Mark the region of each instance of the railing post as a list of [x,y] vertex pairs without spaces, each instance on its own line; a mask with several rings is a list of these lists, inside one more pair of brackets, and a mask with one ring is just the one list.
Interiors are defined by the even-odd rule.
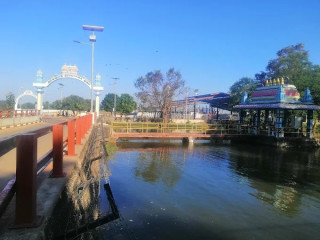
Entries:
[[73,120],[69,121],[68,122],[68,156],[75,156],[75,121]]
[[86,132],[87,134],[88,128],[87,115],[84,117],[83,118],[84,128],[83,137],[85,137]]
[[84,115],[82,118],[81,116],[81,129],[82,129],[81,133],[81,137],[82,139],[85,135],[86,129],[86,120]]
[[92,120],[91,116],[93,116],[91,114],[87,116],[87,131],[90,129]]
[[58,177],[65,177],[65,175],[63,172],[63,125],[54,125],[52,126],[53,132],[53,168],[52,172],[51,177],[57,178]]
[[84,116],[84,137],[87,132],[89,127],[87,126],[89,126],[88,121],[88,115]]
[[36,177],[37,161],[37,134],[23,134],[18,136],[17,137],[16,168],[16,205],[15,222],[13,228],[34,227],[39,226],[41,218],[37,218],[37,208],[36,210],[37,205],[36,201],[37,197]]
[[80,117],[79,120],[79,130],[80,138],[82,139],[84,135],[84,128],[83,117]]
[[89,130],[92,124],[92,114],[91,114],[89,115],[88,115],[87,119],[88,117],[88,130]]
[[77,118],[76,121],[76,143],[77,145],[81,145],[81,127],[80,118]]

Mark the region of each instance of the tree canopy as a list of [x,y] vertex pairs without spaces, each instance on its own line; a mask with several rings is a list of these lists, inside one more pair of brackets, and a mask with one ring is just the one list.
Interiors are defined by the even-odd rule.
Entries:
[[174,97],[182,93],[184,86],[185,82],[182,78],[180,72],[174,70],[174,68],[170,68],[164,76],[159,70],[147,73],[144,77],[138,78],[135,83],[135,86],[138,90],[137,96],[140,101],[141,106],[140,107],[145,110],[152,111],[161,111],[163,120],[165,122],[167,122],[170,109],[172,105],[172,101]]
[[72,110],[74,114],[78,111],[90,111],[90,100],[88,99],[83,99],[82,97],[75,95],[71,95],[61,100],[57,100],[51,104],[51,107],[56,109],[67,110]]
[[243,77],[237,81],[230,87],[231,99],[230,104],[229,102],[230,107],[231,107],[240,103],[241,98],[244,92],[247,92],[249,97],[250,97],[257,85],[257,83],[254,79],[246,77]]
[[35,109],[35,107],[36,103],[27,102],[22,104],[21,105],[21,109]]
[[137,108],[137,104],[132,96],[126,93],[120,95],[122,96],[118,97],[120,96],[113,94],[115,93],[108,93],[104,98],[102,102],[101,103],[101,108],[105,110],[106,111],[112,112],[114,108],[115,95],[116,97],[116,111],[122,114],[126,114],[130,113],[136,109]]
[[14,109],[15,101],[15,95],[11,92],[10,92],[6,94],[6,109]]
[[304,44],[300,43],[298,44],[285,47],[277,52],[277,57],[269,61],[265,72],[263,71],[255,75],[256,79],[263,83],[267,79],[286,77],[290,78],[290,83],[296,86],[301,95],[303,95],[306,88],[309,88],[313,97],[315,104],[320,104],[320,66],[314,64],[309,60],[309,56],[308,51],[304,50]]
[[122,114],[126,114],[130,113],[136,109],[137,107],[137,103],[135,102],[133,97],[128,94],[121,94],[119,101],[118,113],[119,111]]
[[[260,81],[263,86],[267,79],[282,78],[288,78],[290,83],[296,86],[302,97],[306,88],[309,88],[313,97],[314,103],[320,105],[320,66],[312,63],[309,59],[308,51],[305,50],[303,43],[298,44],[285,47],[276,53],[277,57],[269,61],[266,67],[266,70],[259,73],[255,74],[255,79]],[[247,90],[249,97],[256,85],[253,79],[247,78],[241,78],[230,87],[230,91],[232,95],[231,106],[235,105],[239,103],[243,92]]]
[[114,107],[115,95],[116,97],[116,110],[119,109],[119,96],[114,94],[115,93],[108,93],[104,98],[101,103],[101,108],[104,110],[109,112],[113,112]]

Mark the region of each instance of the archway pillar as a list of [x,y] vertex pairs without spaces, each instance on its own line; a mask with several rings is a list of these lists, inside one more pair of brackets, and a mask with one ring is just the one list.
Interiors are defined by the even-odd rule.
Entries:
[[43,92],[42,88],[38,88],[37,91],[37,110],[41,112],[42,112],[42,96]]
[[99,118],[100,106],[100,95],[101,91],[105,90],[104,89],[103,87],[98,85],[99,86],[94,86],[93,89],[95,93],[96,98],[95,101],[95,110],[97,118]]
[[96,105],[95,108],[95,112],[96,112],[98,117],[99,117],[100,103],[99,105],[100,100],[99,95],[96,95],[96,100],[95,101]]

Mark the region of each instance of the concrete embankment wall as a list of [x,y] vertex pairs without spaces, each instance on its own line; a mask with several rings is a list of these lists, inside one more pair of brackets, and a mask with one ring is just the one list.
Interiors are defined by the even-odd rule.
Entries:
[[0,128],[6,128],[11,127],[24,125],[33,123],[40,122],[40,116],[28,116],[24,117],[20,117],[10,118],[6,118],[0,119]]

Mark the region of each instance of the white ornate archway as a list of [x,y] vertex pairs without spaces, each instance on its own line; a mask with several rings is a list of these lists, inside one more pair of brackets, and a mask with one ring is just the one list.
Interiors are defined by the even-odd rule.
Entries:
[[21,98],[25,96],[31,96],[35,98],[36,100],[37,98],[37,97],[31,90],[27,90],[25,91],[15,99],[15,105],[14,109],[17,110],[18,110],[18,103]]
[[64,65],[61,70],[61,74],[52,76],[50,79],[45,82],[43,82],[43,74],[41,70],[37,70],[37,78],[36,82],[33,83],[33,86],[36,87],[37,91],[37,109],[40,110],[42,109],[42,99],[43,89],[47,87],[53,83],[54,82],[61,79],[75,79],[80,81],[87,85],[91,90],[91,87],[94,92],[95,90],[96,100],[96,107],[95,109],[97,113],[98,116],[99,114],[100,105],[99,101],[100,102],[99,98],[100,92],[104,90],[103,86],[101,86],[101,77],[98,73],[96,76],[95,82],[94,86],[91,86],[91,82],[85,77],[78,74],[78,70],[77,66],[69,65]]

